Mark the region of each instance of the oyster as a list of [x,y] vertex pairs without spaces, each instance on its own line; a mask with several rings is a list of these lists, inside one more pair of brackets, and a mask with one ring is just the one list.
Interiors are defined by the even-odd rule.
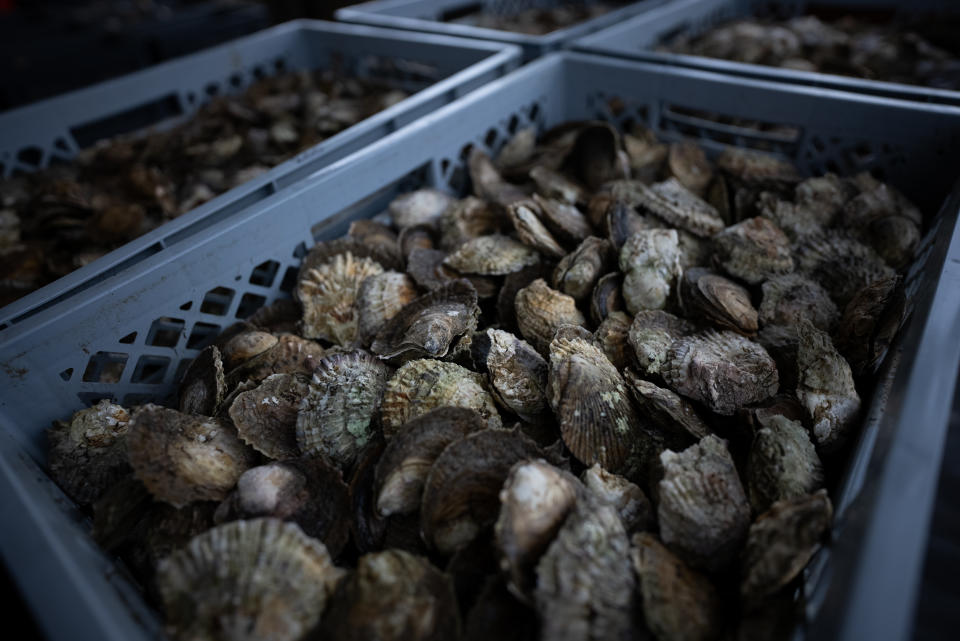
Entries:
[[450,251],[454,250],[462,244],[474,238],[501,233],[504,222],[499,212],[487,202],[474,196],[469,196],[451,204],[444,212],[439,220],[440,234],[440,246],[443,250]]
[[[270,332],[256,330],[242,332],[231,337],[219,346],[219,350],[222,361],[222,369],[229,372],[236,367],[266,351],[277,344],[280,340]],[[297,320],[301,316],[297,313]]]
[[282,334],[277,336],[277,343],[260,354],[236,367],[227,374],[227,388],[234,389],[243,382],[259,383],[272,375],[282,373],[293,374],[297,373],[310,374],[327,352],[317,343],[292,334]]
[[599,325],[613,312],[623,310],[622,289],[622,275],[618,272],[611,272],[598,280],[590,297],[590,310],[591,320],[595,325]]
[[358,315],[358,340],[361,345],[369,345],[379,330],[405,306],[417,298],[418,294],[416,286],[412,278],[404,273],[389,271],[368,277],[362,281],[357,293],[356,304]]
[[310,378],[303,374],[276,374],[268,377],[258,386],[238,394],[229,407],[229,415],[235,426],[240,439],[255,450],[273,459],[295,458],[300,452],[296,437],[296,423],[301,402],[309,390]]
[[398,364],[415,358],[426,357],[440,358],[454,356],[468,348],[472,334],[476,329],[480,313],[476,291],[468,281],[460,279],[430,292],[416,299],[401,309],[378,333],[371,346],[371,351],[382,358]]
[[796,326],[805,318],[821,330],[830,331],[839,317],[839,311],[826,290],[817,283],[802,275],[794,273],[773,277],[762,284],[762,300],[759,310],[759,320],[762,325],[783,325]]
[[595,237],[591,236],[585,239],[574,251],[563,257],[554,270],[552,280],[554,288],[578,300],[582,300],[589,296],[594,289],[600,277],[615,267],[615,255],[609,242]]
[[543,279],[538,279],[516,293],[515,310],[517,323],[522,335],[541,355],[550,354],[550,344],[558,328],[566,324],[586,326],[586,320],[578,309],[573,298],[548,287]]
[[548,393],[551,406],[557,418],[563,441],[574,456],[586,465],[598,463],[611,472],[618,473],[629,471],[633,467],[632,454],[637,445],[639,419],[630,400],[625,380],[604,354],[588,331],[580,327],[568,325],[560,328],[550,345],[550,369],[548,381]]
[[851,188],[847,183],[834,174],[828,173],[823,176],[807,178],[797,184],[794,190],[794,201],[797,205],[816,217],[817,224],[825,228],[833,225],[836,216],[840,213],[844,206],[855,194],[855,188]]
[[624,134],[624,146],[629,158],[630,166],[634,177],[647,183],[652,182],[660,172],[669,154],[669,146],[659,142],[653,132],[647,131],[635,131],[636,135]]
[[751,504],[757,513],[765,512],[775,501],[794,498],[810,493],[822,487],[824,480],[824,472],[815,448],[805,428],[798,422],[782,416],[774,415],[758,419],[761,427],[756,431],[747,464],[747,486]]
[[397,236],[391,228],[381,223],[367,219],[361,219],[351,222],[348,232],[348,236],[367,246],[376,247],[378,251],[391,256],[395,262],[401,262],[403,258],[401,254]]
[[431,564],[428,559],[399,550],[386,550],[364,555],[358,560],[357,568],[346,576],[329,600],[319,631],[321,638],[367,641],[444,641],[459,638],[460,624],[456,599],[451,579]]
[[518,271],[539,261],[539,254],[526,245],[506,236],[497,234],[473,238],[465,242],[443,260],[445,265],[462,273],[488,275],[504,275]]
[[794,267],[789,238],[771,221],[762,217],[755,217],[740,222],[725,229],[713,237],[714,252],[714,261],[729,274],[751,284],[758,284],[769,278],[792,271]]
[[697,329],[693,323],[664,311],[642,311],[635,315],[628,334],[628,340],[634,351],[638,363],[642,372],[648,375],[659,375],[668,355],[671,345],[680,338],[691,334]]
[[825,489],[815,493],[777,502],[766,512],[760,515],[750,528],[743,555],[742,581],[740,587],[741,595],[748,605],[754,604],[777,591],[795,578],[804,568],[818,547],[821,538],[831,525],[833,514],[832,506]]
[[541,262],[506,276],[503,280],[503,284],[497,297],[497,320],[500,328],[509,331],[518,332],[515,303],[516,296],[520,289],[526,287],[539,278],[550,278],[551,269],[547,263]]
[[412,192],[399,195],[389,204],[389,212],[396,227],[403,228],[421,224],[435,225],[444,211],[454,200],[451,196],[436,189],[430,188],[424,188]]
[[535,193],[532,197],[533,201],[538,205],[541,218],[554,235],[565,243],[578,243],[591,235],[593,231],[589,222],[576,206],[562,201],[543,197]]
[[629,343],[628,336],[632,320],[625,312],[616,311],[609,314],[596,330],[594,336],[604,353],[617,370],[621,372],[634,362],[634,352]]
[[797,360],[798,373],[797,396],[806,409],[812,421],[812,432],[816,442],[824,452],[835,451],[845,440],[854,425],[860,409],[860,398],[856,390],[850,366],[835,349],[829,335],[805,321],[798,326],[799,340]]
[[835,340],[837,348],[849,363],[855,375],[874,371],[882,360],[891,342],[906,319],[907,307],[903,279],[899,277],[874,282],[856,294],[847,306],[837,329]]
[[403,228],[400,232],[398,238],[398,245],[400,254],[408,260],[412,252],[419,249],[430,250],[435,249],[434,235],[432,227],[428,225],[422,224]]
[[234,522],[216,527],[192,539],[187,547],[174,553],[160,564],[157,580],[171,632],[179,638],[281,641],[301,639],[318,623],[333,590],[345,572],[333,566],[325,545],[305,535],[296,524],[268,518]]
[[105,398],[92,407],[75,412],[69,422],[56,421],[48,433],[50,444],[48,463],[51,474],[55,480],[73,500],[82,505],[92,503],[129,472],[126,437],[130,420],[129,411]]
[[797,262],[797,268],[818,282],[829,292],[831,297],[840,308],[845,308],[856,293],[871,284],[897,275],[874,250],[847,234],[835,230],[829,234],[819,234],[803,238],[794,249],[794,255]]
[[646,532],[633,535],[631,556],[638,579],[638,585],[645,623],[656,638],[662,641],[707,641],[718,638],[722,629],[723,610],[721,600],[714,587],[706,577],[688,567],[657,540],[655,536]]
[[387,383],[382,405],[382,425],[385,436],[389,438],[399,433],[402,425],[436,408],[445,406],[460,407],[477,411],[489,427],[501,427],[501,421],[493,399],[487,390],[482,376],[456,364],[429,359],[409,361],[399,368]]
[[887,263],[895,269],[903,269],[910,263],[921,238],[920,225],[922,221],[918,211],[902,195],[879,183],[876,188],[864,191],[847,202],[841,214],[841,223],[864,242],[874,248]]
[[621,476],[608,472],[597,463],[582,472],[580,479],[587,489],[616,508],[627,533],[648,529],[654,525],[654,516],[652,506],[640,487]]
[[717,167],[744,185],[775,190],[783,190],[793,186],[800,182],[801,177],[796,167],[790,162],[773,155],[744,148],[726,147],[716,159]]
[[308,391],[304,397],[296,421],[296,439],[302,453],[310,455],[322,455],[327,457],[343,470],[350,469],[358,453],[378,431],[375,421],[391,371],[389,367],[367,353],[358,351],[329,355],[318,364]]
[[705,404],[713,411],[723,415],[730,415],[743,406],[759,402],[775,394],[778,389],[778,374],[775,362],[760,345],[732,332],[720,332],[710,330],[677,339],[669,349],[666,360],[661,367],[661,373],[668,386],[678,393]]
[[247,321],[264,332],[279,333],[290,333],[295,331],[298,323],[302,317],[302,308],[298,302],[290,299],[278,299],[271,304],[260,308],[249,317]]
[[573,145],[565,159],[564,168],[591,190],[595,190],[608,181],[628,177],[628,167],[622,162],[619,154],[620,144],[620,136],[616,128],[605,122],[594,121],[587,123],[577,131]]
[[751,303],[749,291],[733,281],[702,268],[697,267],[685,271],[680,281],[680,298],[684,311],[690,316],[703,318],[723,329],[729,329],[745,335],[754,335],[758,329],[758,313]]
[[346,346],[356,340],[358,318],[356,304],[357,292],[363,280],[370,276],[382,273],[385,268],[370,258],[355,258],[352,253],[348,252],[333,257],[331,261],[306,270],[297,285],[297,295],[303,306],[304,312],[302,330],[304,338],[318,338]]
[[542,211],[535,201],[528,199],[514,201],[508,208],[508,213],[515,229],[518,237],[523,243],[550,257],[559,258],[563,257],[567,252],[556,240],[540,219]]
[[501,555],[501,567],[509,577],[512,589],[520,595],[530,594],[534,581],[533,571],[540,558],[555,537],[583,489],[576,478],[542,460],[533,460],[516,463],[510,471],[499,494],[500,510],[495,526],[496,541]]
[[553,199],[573,205],[585,205],[589,199],[589,194],[583,187],[559,173],[543,166],[535,166],[529,172],[529,177],[535,182],[537,193],[546,198]]
[[636,374],[629,370],[626,373],[626,379],[632,385],[633,398],[639,411],[654,425],[658,428],[663,437],[663,447],[677,451],[684,450],[712,432],[690,403],[671,391],[639,378]]
[[543,358],[531,345],[508,332],[492,328],[474,338],[474,360],[480,364],[480,369],[486,371],[495,398],[506,408],[526,420],[532,420],[548,409],[546,394],[548,366]]
[[496,158],[496,166],[502,171],[507,171],[525,165],[534,156],[536,148],[537,130],[535,125],[518,130],[501,149]]
[[484,528],[494,524],[499,507],[497,496],[513,465],[520,460],[542,458],[545,454],[534,442],[518,431],[486,429],[467,436],[448,445],[434,462],[425,483],[420,511],[422,535],[425,541],[441,553],[447,555],[468,544]]
[[[349,236],[346,236],[338,239],[318,242],[304,257],[300,266],[297,277],[298,282],[303,280],[309,270],[318,268],[331,262],[339,256],[351,255],[354,261],[361,261],[366,258],[380,266],[385,270],[397,270],[402,268],[402,263],[397,260],[396,252],[384,251],[380,246],[367,244]],[[295,288],[294,293],[295,299],[299,293]]]
[[239,477],[236,488],[218,507],[214,517],[217,523],[261,517],[270,517],[295,522],[305,534],[322,541],[333,557],[338,555],[349,540],[349,502],[348,489],[339,471],[318,457],[304,457],[250,468]]
[[475,195],[484,200],[492,202],[504,208],[519,200],[526,198],[527,194],[523,189],[504,180],[487,155],[481,150],[475,147],[471,151],[468,160],[468,168]]
[[643,189],[641,207],[648,212],[660,218],[673,226],[687,231],[697,236],[709,237],[723,230],[724,222],[714,207],[694,194],[675,178],[671,178]]
[[682,185],[695,194],[702,196],[706,191],[713,177],[713,170],[702,148],[694,142],[686,140],[681,142],[672,143],[669,147],[667,165],[671,173]]
[[659,504],[657,513],[661,538],[668,547],[693,567],[714,571],[722,569],[735,558],[747,534],[750,523],[750,508],[733,461],[723,440],[709,434],[692,446],[679,453],[667,450],[660,455],[665,475],[658,485]]
[[207,416],[213,415],[222,402],[226,393],[226,385],[223,361],[219,350],[214,344],[204,349],[191,363],[185,372],[179,390],[179,407],[182,412],[192,414]]
[[456,271],[443,264],[448,254],[439,250],[418,248],[413,250],[408,256],[407,273],[420,287],[431,291],[443,286],[461,277]]
[[221,500],[225,498],[243,472],[253,465],[256,454],[240,441],[232,425],[215,419],[190,415],[148,403],[137,409],[130,420],[127,437],[127,442],[131,467],[153,496],[178,508],[198,500]]
[[605,215],[605,222],[608,239],[613,248],[619,253],[625,244],[634,234],[654,229],[660,229],[664,226],[652,217],[640,216],[630,204],[617,200],[613,200],[607,209]]
[[624,273],[622,294],[628,311],[634,315],[643,310],[662,309],[666,304],[674,282],[679,272],[678,236],[675,230],[655,229],[636,233],[630,237],[621,250],[619,260],[621,269]]

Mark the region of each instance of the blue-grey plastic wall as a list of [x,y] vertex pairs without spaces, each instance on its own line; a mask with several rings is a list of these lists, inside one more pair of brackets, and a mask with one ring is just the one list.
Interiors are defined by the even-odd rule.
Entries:
[[[717,138],[777,147],[808,172],[878,170],[922,205],[930,223],[909,280],[915,310],[880,381],[890,385],[875,395],[837,502],[837,526],[832,543],[815,559],[806,577],[807,623],[798,632],[811,639],[860,639],[865,631],[882,631],[866,638],[906,639],[930,513],[931,488],[935,485],[960,350],[956,288],[960,274],[960,186],[955,184],[960,152],[960,109],[736,78],[706,72],[577,54],[553,54],[481,89],[279,193],[91,288],[71,309],[49,309],[0,336],[0,509],[8,518],[0,535],[0,550],[52,639],[142,639],[151,636],[139,627],[155,621],[110,562],[85,536],[86,525],[42,471],[45,426],[84,405],[81,399],[110,396],[127,403],[130,393],[162,399],[175,389],[176,371],[198,351],[188,346],[188,335],[199,322],[228,326],[233,321],[242,294],[259,294],[265,304],[285,295],[280,276],[254,285],[249,276],[268,261],[295,271],[302,250],[317,239],[342,235],[352,218],[378,215],[398,192],[425,185],[462,192],[467,144],[494,151],[518,128],[534,124],[542,129],[569,119],[606,118],[621,124],[642,119],[668,141],[689,133],[714,152],[722,147]],[[124,352],[129,360],[119,383],[83,381],[82,372],[97,352]],[[689,109],[794,126],[795,134],[761,133],[689,117]],[[133,384],[127,371],[145,355],[171,360],[162,380]],[[150,328],[160,319],[183,318],[183,332],[173,347],[149,345]],[[217,288],[235,290],[224,313],[202,311],[207,293]]]
[[274,61],[282,60],[286,69],[310,69],[328,66],[335,55],[349,62],[359,61],[357,72],[364,76],[363,61],[369,56],[418,63],[435,70],[442,79],[427,87],[406,83],[419,92],[318,144],[262,174],[113,251],[103,257],[0,309],[0,334],[17,323],[27,322],[38,311],[54,305],[65,304],[94,284],[249,207],[339,159],[378,140],[417,119],[519,66],[520,50],[510,45],[433,35],[420,35],[372,27],[303,20],[287,23],[244,38],[97,85],[0,114],[0,163],[6,175],[38,168],[18,160],[19,151],[35,147],[42,152],[40,168],[52,160],[70,158],[81,149],[74,133],[89,123],[144,105],[163,101],[175,104],[181,116],[165,119],[155,126],[169,126],[187,117],[211,97],[209,90],[221,94],[236,91],[253,81],[256,73],[275,74]]
[[679,32],[700,33],[724,21],[755,15],[757,11],[777,10],[786,14],[799,14],[809,5],[846,7],[854,9],[878,9],[898,12],[906,15],[935,12],[960,15],[960,4],[952,0],[919,0],[908,2],[897,0],[818,0],[814,2],[798,0],[673,0],[649,11],[578,39],[572,46],[573,50],[734,74],[739,76],[851,91],[865,94],[944,104],[960,105],[960,91],[930,88],[919,86],[757,65],[693,55],[654,51],[656,46]]

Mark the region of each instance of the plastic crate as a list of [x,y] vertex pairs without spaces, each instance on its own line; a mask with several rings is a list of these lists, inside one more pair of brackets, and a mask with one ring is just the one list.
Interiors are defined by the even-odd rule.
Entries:
[[573,46],[574,50],[734,74],[743,77],[843,90],[879,96],[944,104],[960,105],[960,91],[934,88],[821,73],[786,69],[686,54],[652,51],[656,46],[683,32],[694,34],[702,33],[725,21],[752,16],[775,15],[781,17],[800,15],[808,8],[832,11],[846,10],[890,16],[944,15],[960,22],[960,4],[954,0],[915,0],[908,2],[893,0],[675,0],[599,32],[580,38]]
[[0,309],[0,334],[15,325],[29,321],[35,313],[79,295],[94,284],[236,214],[339,159],[374,142],[442,106],[514,69],[520,62],[520,50],[509,45],[318,21],[293,21],[247,37],[82,90],[0,115],[0,174],[8,176],[18,171],[33,171],[59,159],[67,159],[99,139],[152,126],[166,127],[183,121],[214,96],[241,91],[257,78],[283,71],[322,68],[335,64],[346,73],[381,79],[417,93],[322,142],[266,172],[113,251],[94,262]]
[[[484,8],[492,9],[503,15],[507,15],[535,7],[546,8],[562,4],[571,0],[376,0],[339,9],[335,15],[341,21],[497,41],[518,45],[522,47],[525,61],[533,60],[546,53],[565,48],[576,39],[624,20],[667,0],[642,0],[614,10],[598,17],[543,35],[530,35],[442,21],[447,17],[459,15]],[[586,4],[592,4],[594,0],[580,0]]]
[[[817,555],[806,577],[806,631],[809,639],[906,639],[960,354],[960,233],[957,222],[960,211],[960,109],[757,81],[704,72],[574,53],[553,54],[484,87],[301,182],[91,288],[69,307],[46,310],[0,336],[0,514],[7,517],[0,535],[0,549],[50,638],[136,641],[151,637],[157,621],[115,564],[87,536],[88,525],[43,471],[47,425],[104,396],[128,404],[169,397],[186,365],[216,333],[263,304],[289,296],[301,258],[316,240],[342,236],[352,220],[381,214],[396,194],[428,184],[461,195],[469,189],[465,164],[471,144],[495,153],[516,129],[534,124],[541,129],[572,119],[601,118],[621,124],[643,121],[667,141],[691,136],[714,153],[727,143],[777,150],[809,172],[871,170],[905,191],[927,213],[926,233],[908,278],[914,311],[886,361],[875,394],[865,399],[866,420],[836,500],[835,541]],[[687,115],[690,109],[790,126],[793,130],[762,133]],[[110,363],[125,363],[118,382],[100,382],[100,372]]]

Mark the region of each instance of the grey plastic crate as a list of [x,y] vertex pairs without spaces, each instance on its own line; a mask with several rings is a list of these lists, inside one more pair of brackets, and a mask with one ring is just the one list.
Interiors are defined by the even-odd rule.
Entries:
[[853,12],[863,11],[895,16],[914,16],[928,14],[944,15],[960,21],[960,3],[953,0],[835,0],[674,0],[640,15],[603,30],[578,39],[571,48],[580,51],[734,74],[738,76],[858,92],[871,95],[944,104],[960,105],[960,91],[933,88],[890,82],[870,80],[824,73],[793,70],[692,55],[653,51],[655,47],[675,35],[684,32],[700,34],[725,21],[752,16],[773,15],[784,17],[802,14],[809,7],[831,10],[849,9]]
[[[51,639],[139,640],[152,637],[157,621],[115,564],[92,544],[85,521],[43,472],[46,426],[101,397],[129,404],[170,396],[184,367],[216,333],[259,306],[288,296],[302,255],[316,240],[340,236],[354,219],[379,215],[396,194],[428,184],[461,195],[468,189],[465,161],[471,144],[494,152],[519,128],[534,124],[542,129],[572,119],[602,118],[624,125],[641,120],[668,141],[690,136],[715,153],[726,143],[778,150],[808,172],[870,170],[904,190],[927,214],[927,231],[909,276],[914,312],[887,362],[836,501],[835,542],[817,556],[806,576],[806,622],[797,632],[811,639],[906,639],[960,353],[960,233],[957,222],[960,211],[960,109],[743,79],[724,75],[574,53],[553,54],[483,88],[285,190],[91,288],[69,308],[50,309],[0,335],[0,516],[6,517],[0,536],[0,550]],[[763,132],[690,115],[698,111],[789,127]],[[101,371],[108,363],[125,363],[119,382],[100,382]]]
[[[604,15],[543,35],[530,35],[449,22],[444,22],[445,16],[452,16],[483,8],[505,15],[532,8],[549,8],[572,0],[376,0],[339,9],[335,14],[337,19],[342,21],[504,42],[521,46],[525,61],[530,61],[546,53],[565,48],[576,39],[624,20],[667,0],[641,0],[614,10]],[[586,4],[592,4],[594,0],[579,0]]]
[[290,22],[192,55],[26,107],[0,114],[0,175],[34,171],[56,161],[73,157],[80,150],[103,138],[148,127],[169,127],[186,119],[213,96],[238,92],[260,77],[284,71],[323,68],[335,64],[346,73],[378,78],[417,93],[304,151],[267,172],[227,192],[48,285],[0,309],[0,334],[19,323],[30,322],[36,312],[67,301],[104,279],[229,218],[337,160],[372,143],[519,66],[520,50],[510,45],[362,26],[303,20]]

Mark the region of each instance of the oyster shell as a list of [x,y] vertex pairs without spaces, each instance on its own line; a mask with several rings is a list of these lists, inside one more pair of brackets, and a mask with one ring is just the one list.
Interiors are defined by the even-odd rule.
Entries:
[[622,275],[618,272],[612,272],[600,278],[597,282],[590,297],[590,310],[591,320],[595,325],[599,325],[613,312],[623,310],[622,287]]
[[777,501],[794,498],[810,493],[822,487],[824,480],[824,472],[815,448],[805,428],[798,422],[782,416],[773,415],[759,418],[761,428],[756,431],[747,464],[747,486],[751,504],[757,513],[762,513]]
[[565,159],[564,168],[591,190],[595,190],[608,181],[628,177],[628,167],[622,162],[619,154],[620,146],[620,136],[616,128],[606,122],[592,121],[584,125],[576,134],[573,145]]
[[548,408],[546,395],[548,367],[547,363],[539,353],[528,343],[508,332],[492,328],[474,338],[474,360],[481,365],[480,369],[486,371],[495,398],[505,407],[525,420],[533,420]]
[[192,414],[207,416],[213,415],[222,402],[226,393],[226,385],[223,361],[219,350],[214,344],[204,349],[191,363],[185,372],[179,390],[179,407],[182,412]]
[[380,264],[368,258],[355,258],[352,253],[347,252],[333,257],[331,261],[306,270],[297,284],[297,295],[303,306],[304,313],[301,332],[305,338],[323,339],[347,347],[356,340],[358,317],[356,305],[357,292],[363,280],[370,276],[382,273],[385,269]]
[[376,466],[375,473],[376,507],[378,515],[386,517],[396,514],[412,514],[419,511],[424,485],[433,462],[449,444],[486,427],[485,421],[473,410],[455,407],[440,407],[404,424],[401,429],[388,443]]
[[388,226],[370,219],[361,219],[351,222],[348,232],[348,236],[365,245],[375,247],[379,252],[392,256],[393,261],[398,263],[402,262],[403,256],[400,251],[397,234]]
[[641,207],[675,227],[680,228],[700,237],[709,237],[723,230],[724,222],[715,208],[688,189],[675,178],[671,178],[644,188],[642,195]]
[[475,195],[484,200],[492,202],[504,208],[519,200],[526,198],[527,194],[523,189],[504,180],[485,152],[476,147],[471,150],[468,160],[468,168]]
[[297,373],[310,374],[327,352],[317,343],[292,334],[282,334],[277,336],[278,340],[277,344],[228,372],[227,379],[227,388],[234,389],[243,382],[259,383],[272,375],[282,373],[293,374]]
[[[351,255],[356,262],[366,258],[379,265],[385,270],[398,270],[402,268],[402,263],[398,261],[395,253],[383,250],[376,245],[369,245],[351,237],[347,236],[338,239],[319,242],[312,248],[302,260],[297,278],[298,282],[302,280],[308,271],[319,267],[332,261],[338,256]],[[294,295],[296,298],[299,292],[295,289]]]
[[635,316],[639,311],[662,309],[666,304],[672,287],[679,273],[679,259],[678,238],[676,230],[655,229],[639,232],[631,236],[620,251],[619,264],[624,276],[621,292],[628,311]]
[[518,332],[515,302],[516,296],[520,289],[526,287],[539,278],[550,278],[551,269],[547,263],[541,262],[509,275],[505,277],[497,298],[497,320],[500,328],[509,331]]
[[493,399],[487,390],[482,376],[456,364],[430,359],[421,359],[406,363],[397,370],[387,383],[383,398],[381,419],[384,434],[388,439],[400,432],[402,425],[436,408],[446,406],[461,407],[477,411],[489,427],[501,427],[501,421]]
[[517,324],[523,337],[542,355],[550,354],[550,344],[558,328],[566,324],[585,326],[587,321],[578,309],[573,298],[550,288],[543,279],[538,279],[517,292],[515,300],[515,309]]
[[359,559],[356,570],[350,572],[337,588],[328,603],[319,632],[321,638],[367,641],[443,641],[459,638],[460,626],[456,599],[451,578],[433,566],[428,559],[399,550],[386,550],[365,555]]
[[407,273],[420,287],[431,291],[450,283],[460,277],[459,273],[443,264],[448,254],[440,250],[418,248],[413,250],[408,256]]
[[615,250],[619,253],[625,244],[634,234],[654,229],[660,229],[664,226],[657,220],[652,217],[642,216],[635,211],[632,205],[622,201],[612,200],[605,213],[605,223],[608,239]]
[[627,533],[653,528],[654,523],[653,507],[640,487],[621,476],[608,472],[598,464],[594,464],[581,474],[580,479],[586,488],[600,498],[616,508]]
[[589,199],[589,193],[581,186],[564,175],[544,166],[535,166],[529,172],[529,177],[535,182],[537,193],[546,198],[553,199],[573,205],[586,205]]
[[717,167],[740,182],[751,187],[767,188],[775,190],[782,190],[800,183],[801,177],[796,167],[790,162],[773,155],[743,148],[731,147],[726,147],[716,159]]
[[859,414],[861,402],[856,390],[850,366],[835,349],[829,335],[805,321],[798,326],[799,342],[797,360],[798,374],[797,397],[806,409],[812,421],[812,432],[816,442],[824,452],[834,451],[843,443],[854,425]]
[[670,152],[668,145],[660,143],[653,132],[647,129],[634,128],[633,134],[624,134],[624,147],[628,155],[631,169],[635,178],[648,183],[653,181],[659,173]]
[[754,335],[758,329],[758,313],[751,303],[750,294],[746,289],[733,281],[702,268],[698,267],[686,270],[680,280],[680,298],[684,311],[690,316],[703,318],[710,321],[722,329],[728,329],[746,335]]
[[828,331],[834,326],[839,317],[839,311],[826,290],[817,283],[802,275],[794,273],[773,277],[762,284],[762,300],[759,310],[759,320],[762,325],[782,325],[797,326],[804,317],[821,330]]
[[667,165],[672,175],[685,187],[695,194],[702,196],[706,191],[713,177],[712,167],[701,147],[692,141],[687,140],[670,144],[667,160]]
[[715,572],[728,565],[736,556],[747,534],[750,523],[750,507],[733,462],[724,441],[712,435],[708,435],[692,446],[679,453],[667,450],[660,455],[665,475],[658,485],[659,504],[657,513],[661,538],[668,547],[693,567]]
[[661,367],[661,373],[668,386],[678,393],[705,404],[717,414],[730,415],[743,406],[759,402],[775,394],[778,389],[778,374],[776,364],[763,347],[736,333],[709,331],[679,338],[669,348],[666,360]]
[[430,250],[435,249],[434,235],[432,227],[424,224],[402,228],[398,237],[398,243],[400,254],[409,260],[411,253],[418,249],[423,249]]
[[847,234],[834,230],[827,234],[819,234],[803,238],[793,250],[798,269],[808,275],[819,283],[827,290],[838,307],[844,308],[858,291],[873,283],[894,277],[895,273],[874,250]]
[[404,273],[389,271],[368,277],[362,281],[357,293],[356,305],[358,313],[358,342],[362,345],[369,345],[379,330],[405,306],[417,298],[418,294],[416,286],[412,278]]
[[891,342],[906,319],[907,307],[903,279],[899,277],[874,282],[856,294],[847,306],[838,325],[835,340],[837,348],[849,363],[855,375],[874,371],[882,360]]
[[130,420],[129,411],[105,398],[92,407],[75,412],[68,422],[56,421],[48,433],[50,448],[48,454],[48,465],[52,476],[57,483],[73,500],[82,505],[92,503],[113,485],[129,473],[126,438]]
[[769,278],[793,271],[794,266],[789,238],[771,221],[761,216],[744,220],[721,231],[713,237],[714,261],[729,274],[751,284],[758,284]]
[[645,623],[656,638],[663,641],[673,640],[704,641],[718,638],[722,629],[723,612],[721,600],[714,587],[706,577],[688,567],[664,546],[650,533],[635,534],[632,540],[631,556],[638,580],[638,585]]
[[757,199],[756,213],[772,222],[793,242],[799,242],[806,236],[822,233],[826,228],[822,223],[823,218],[820,212],[814,208],[783,200],[773,192],[762,192]]
[[616,311],[609,314],[596,330],[594,336],[604,353],[617,370],[621,372],[634,362],[634,352],[629,343],[628,336],[632,320],[625,312]]
[[539,254],[533,249],[507,236],[497,234],[473,238],[466,241],[444,259],[445,265],[462,273],[488,275],[504,275],[518,271],[539,261]]
[[642,311],[635,315],[628,333],[628,341],[633,349],[641,371],[647,375],[660,375],[662,367],[667,360],[669,349],[675,341],[696,331],[696,326],[687,320],[660,310],[654,311]]
[[560,328],[550,345],[550,368],[548,380],[548,391],[550,403],[558,421],[563,441],[574,456],[586,465],[598,463],[611,472],[624,473],[634,466],[631,456],[637,445],[639,419],[630,400],[625,380],[605,355],[587,330],[580,327],[567,325]]
[[518,130],[501,149],[496,158],[496,165],[502,172],[519,167],[529,162],[534,155],[536,150],[537,130],[535,125]]
[[305,535],[297,525],[274,519],[256,519],[234,522],[216,527],[192,539],[187,547],[174,553],[160,564],[157,580],[171,633],[179,638],[294,641],[303,637],[317,624],[343,571],[333,566],[325,545]]
[[148,403],[133,412],[128,429],[127,440],[130,462],[135,474],[155,498],[180,508],[194,501],[224,499],[236,483],[241,474],[254,464],[255,453],[241,442],[230,424],[214,419],[186,414]]
[[442,554],[448,555],[472,541],[482,529],[496,522],[499,507],[497,496],[513,465],[519,461],[530,458],[542,458],[545,454],[535,443],[520,432],[494,429],[486,429],[467,436],[448,445],[434,462],[425,483],[421,505],[421,530],[424,540]]
[[881,257],[891,266],[896,269],[903,269],[910,263],[921,238],[919,212],[910,204],[906,212],[902,211],[902,197],[894,192],[885,185],[880,184],[874,189],[864,191],[847,202],[841,214],[841,223],[864,242],[874,248]]
[[453,251],[462,244],[474,238],[500,233],[503,229],[503,218],[495,208],[485,201],[472,195],[451,204],[444,212],[439,220],[440,234],[440,248],[447,251]]
[[554,288],[578,300],[582,300],[589,296],[594,289],[599,278],[615,267],[615,255],[609,242],[590,235],[574,251],[564,256],[553,271],[552,283]]
[[639,378],[634,372],[627,370],[626,379],[632,385],[633,398],[639,411],[662,432],[664,447],[676,451],[684,450],[712,432],[690,403],[671,391]]
[[333,558],[337,557],[349,540],[349,502],[348,489],[339,471],[318,457],[304,457],[250,468],[239,477],[236,488],[219,506],[213,518],[218,524],[241,519],[270,517],[297,523],[306,535],[322,541]]
[[469,348],[472,333],[476,330],[480,313],[476,291],[468,281],[460,279],[430,292],[416,299],[401,309],[378,333],[371,346],[371,351],[382,358],[397,364],[416,358],[425,357],[441,358],[455,355]]
[[295,458],[300,452],[296,437],[296,424],[300,405],[310,386],[310,378],[303,374],[276,374],[268,377],[257,387],[238,394],[229,407],[229,415],[242,441],[259,452],[273,459]]
[[507,209],[518,238],[525,244],[550,257],[561,258],[566,254],[566,250],[561,246],[539,218],[544,214],[535,201],[528,199],[521,199],[513,202]]
[[246,320],[256,327],[266,332],[277,333],[291,333],[295,331],[298,323],[302,317],[302,308],[298,302],[290,299],[279,299],[269,305],[259,308]]
[[450,195],[433,188],[424,188],[412,192],[399,195],[391,202],[388,209],[396,227],[403,228],[421,224],[436,225],[438,220],[445,210],[454,200]]
[[832,505],[824,489],[816,493],[777,502],[766,512],[760,515],[750,528],[743,555],[742,581],[740,587],[741,595],[748,605],[755,604],[765,597],[774,593],[794,579],[804,568],[818,547],[820,539],[830,526],[833,516]]
[[593,233],[591,226],[586,218],[575,205],[559,200],[543,197],[535,192],[532,197],[533,201],[538,205],[541,218],[554,235],[565,243],[571,244],[581,242]]
[[499,493],[500,508],[495,527],[496,540],[501,556],[501,568],[509,575],[511,589],[522,595],[530,594],[534,583],[534,568],[542,555],[553,540],[583,489],[576,478],[542,460],[531,460],[514,464]]
[[[228,372],[243,363],[266,351],[277,344],[279,340],[274,334],[265,331],[253,330],[242,332],[230,338],[219,347],[223,370]],[[298,312],[297,319],[301,316]]]
[[808,178],[798,183],[794,190],[794,201],[797,205],[816,217],[817,224],[823,227],[829,227],[833,225],[836,216],[840,213],[844,206],[855,194],[856,190],[834,174],[828,173],[822,176]]

